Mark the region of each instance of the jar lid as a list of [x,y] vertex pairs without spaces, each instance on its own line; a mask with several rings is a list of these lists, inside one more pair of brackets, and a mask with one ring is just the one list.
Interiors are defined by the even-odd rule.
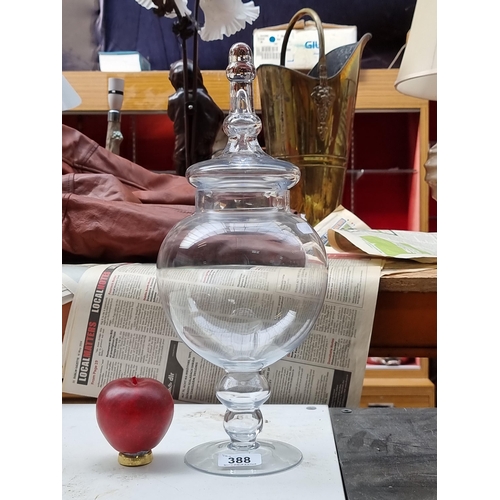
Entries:
[[226,147],[216,157],[191,165],[186,172],[186,177],[193,186],[202,189],[215,189],[243,191],[248,190],[288,190],[298,183],[300,176],[300,169],[292,163],[274,158],[266,153],[261,147],[258,141],[258,135],[262,128],[261,118],[255,113],[253,106],[253,81],[256,76],[251,47],[244,43],[235,43],[229,51],[229,64],[226,70],[226,75],[230,83],[230,110],[224,121],[223,129],[228,137]]

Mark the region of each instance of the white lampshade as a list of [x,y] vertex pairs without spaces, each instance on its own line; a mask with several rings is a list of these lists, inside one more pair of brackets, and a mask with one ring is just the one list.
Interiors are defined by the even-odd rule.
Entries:
[[408,39],[395,86],[398,91],[409,96],[437,101],[437,0],[417,0]]
[[74,89],[65,77],[62,74],[62,111],[66,111],[75,108],[81,104],[82,100],[78,93]]

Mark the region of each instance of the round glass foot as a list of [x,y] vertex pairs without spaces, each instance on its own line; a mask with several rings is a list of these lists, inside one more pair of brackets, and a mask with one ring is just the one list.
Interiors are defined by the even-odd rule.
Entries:
[[300,463],[302,459],[302,453],[295,447],[283,442],[271,440],[259,441],[257,447],[248,451],[234,450],[229,447],[230,441],[215,441],[202,444],[195,447],[188,451],[185,456],[185,463],[198,470],[216,475],[237,476],[253,476],[277,473],[293,467]]

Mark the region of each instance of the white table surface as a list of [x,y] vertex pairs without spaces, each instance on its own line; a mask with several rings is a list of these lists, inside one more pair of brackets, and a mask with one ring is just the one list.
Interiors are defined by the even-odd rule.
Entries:
[[252,477],[219,476],[197,471],[184,463],[184,454],[191,448],[203,442],[227,438],[222,426],[224,410],[222,405],[176,404],[172,425],[159,445],[153,449],[153,462],[143,467],[123,467],[117,461],[118,453],[108,443],[98,428],[95,415],[95,404],[62,404],[63,442],[62,457],[63,499],[108,500],[118,499],[173,500],[220,499],[255,500],[280,499],[321,500],[345,500],[337,454],[329,413],[328,406],[288,405],[263,405],[264,428],[259,437],[284,441],[298,447],[303,453],[303,462],[289,470],[274,474]]

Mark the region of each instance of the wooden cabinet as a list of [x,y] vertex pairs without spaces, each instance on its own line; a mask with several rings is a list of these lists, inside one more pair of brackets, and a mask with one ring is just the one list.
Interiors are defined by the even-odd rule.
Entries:
[[[427,231],[429,227],[429,190],[426,182],[424,164],[427,159],[429,146],[429,101],[403,95],[395,90],[394,85],[398,70],[388,69],[361,69],[358,90],[353,145],[349,169],[345,184],[343,204],[373,228],[389,228]],[[107,82],[109,77],[125,78],[125,92],[122,110],[123,119],[131,120],[133,124],[131,135],[138,134],[146,144],[134,143],[132,160],[148,168],[137,155],[139,150],[148,152],[155,162],[165,161],[167,151],[173,148],[173,131],[166,113],[168,106],[168,98],[174,91],[166,71],[153,71],[134,73],[106,73],[98,71],[69,72],[63,73],[82,98],[82,105],[63,114],[63,123],[73,126],[78,123],[83,132],[96,140],[91,130],[100,127],[98,143],[104,144],[108,105],[107,98]],[[203,76],[206,88],[222,110],[227,111],[229,107],[229,84],[223,71],[204,71]],[[256,111],[261,110],[257,80],[254,89]],[[85,121],[90,121],[92,126],[85,128]],[[162,143],[161,134],[166,136]],[[124,134],[127,140],[127,129]],[[163,157],[156,153],[164,153]]]

